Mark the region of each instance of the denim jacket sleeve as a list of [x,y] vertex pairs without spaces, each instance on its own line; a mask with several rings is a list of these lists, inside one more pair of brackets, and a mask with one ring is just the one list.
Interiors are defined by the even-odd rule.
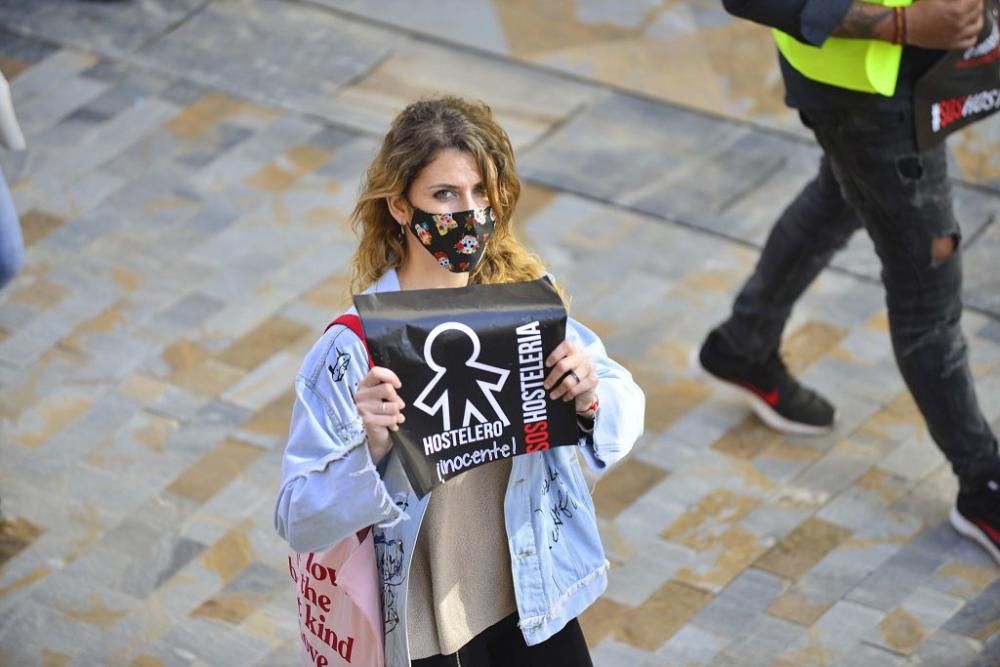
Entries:
[[600,405],[592,436],[585,440],[581,449],[590,467],[596,471],[601,472],[627,455],[643,431],[644,419],[645,397],[627,369],[608,357],[604,345],[595,333],[574,319],[568,318],[566,339],[586,350],[595,366],[599,381],[597,389]]
[[842,22],[853,0],[723,0],[724,7],[730,14],[783,31],[803,42],[818,46],[824,42]]
[[288,439],[283,458],[282,480],[275,511],[275,529],[296,552],[322,551],[365,526],[401,520],[405,515],[394,503],[370,456],[365,431],[352,398],[359,382],[368,372],[367,353],[361,341],[347,328],[337,325],[321,338],[309,353],[295,382],[295,396]]

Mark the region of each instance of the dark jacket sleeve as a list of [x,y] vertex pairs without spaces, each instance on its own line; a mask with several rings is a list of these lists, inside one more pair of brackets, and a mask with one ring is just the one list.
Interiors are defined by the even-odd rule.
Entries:
[[853,0],[723,0],[724,7],[732,15],[778,29],[791,35],[800,41],[815,45],[821,45],[842,22]]

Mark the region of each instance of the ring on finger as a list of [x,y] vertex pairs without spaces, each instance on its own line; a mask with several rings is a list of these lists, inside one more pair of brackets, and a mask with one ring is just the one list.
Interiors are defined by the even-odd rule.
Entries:
[[384,415],[386,411],[386,408],[387,402],[382,400],[380,409],[382,414]]
[[575,380],[576,384],[580,384],[581,383],[581,379],[580,378],[573,370],[569,371],[569,375]]

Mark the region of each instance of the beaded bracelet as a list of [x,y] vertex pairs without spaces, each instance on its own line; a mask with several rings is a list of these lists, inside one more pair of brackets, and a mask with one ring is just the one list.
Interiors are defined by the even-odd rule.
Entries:
[[893,8],[893,36],[892,43],[902,45],[906,43],[907,33],[906,8],[897,6]]

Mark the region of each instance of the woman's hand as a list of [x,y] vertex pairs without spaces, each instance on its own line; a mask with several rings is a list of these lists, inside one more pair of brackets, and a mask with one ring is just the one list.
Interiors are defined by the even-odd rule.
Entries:
[[595,368],[587,352],[570,342],[564,340],[553,351],[546,360],[546,366],[551,369],[543,384],[553,400],[561,399],[565,401],[574,400],[577,414],[592,418],[594,411],[590,408],[596,402],[598,379]]
[[395,391],[401,387],[399,377],[387,368],[376,366],[371,368],[359,385],[354,397],[355,404],[366,430],[369,449],[373,460],[377,464],[393,446],[388,431],[397,431],[399,424],[405,421],[402,411],[406,405]]

